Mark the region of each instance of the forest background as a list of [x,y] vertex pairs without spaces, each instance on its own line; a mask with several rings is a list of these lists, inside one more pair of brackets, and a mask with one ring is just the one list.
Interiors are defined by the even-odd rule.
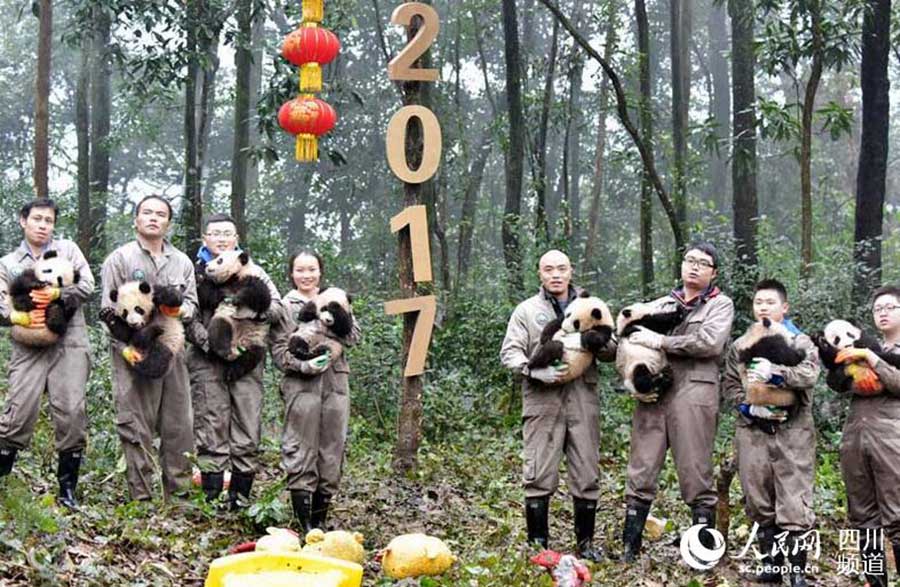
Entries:
[[[874,284],[900,279],[898,124],[899,93],[889,87],[900,75],[900,11],[887,0],[597,0],[435,0],[442,31],[423,61],[442,73],[436,84],[394,84],[387,77],[387,62],[405,45],[406,33],[388,22],[395,5],[383,0],[328,0],[323,23],[342,39],[343,53],[326,69],[324,98],[338,110],[338,126],[322,143],[319,164],[297,164],[290,136],[276,128],[275,112],[296,93],[296,71],[279,55],[282,38],[299,24],[299,3],[268,0],[7,0],[0,10],[0,195],[0,252],[19,244],[18,208],[36,194],[50,194],[62,207],[56,234],[78,241],[97,273],[105,254],[132,237],[131,205],[144,194],[161,193],[175,205],[174,243],[192,255],[198,246],[203,213],[229,211],[238,221],[242,242],[285,292],[287,254],[300,245],[319,249],[326,257],[326,280],[351,290],[365,338],[350,354],[353,413],[345,479],[333,513],[335,526],[364,532],[370,554],[401,532],[423,530],[447,539],[461,560],[449,574],[422,585],[550,585],[549,579],[526,561],[521,487],[520,392],[497,355],[513,304],[537,290],[535,260],[550,246],[566,250],[575,264],[576,282],[619,308],[630,301],[663,295],[674,285],[679,248],[696,237],[714,241],[724,256],[718,284],[738,302],[735,336],[750,322],[749,293],[756,277],[777,276],[789,286],[793,319],[809,333],[835,317],[854,317],[871,327],[865,299]],[[266,370],[264,473],[255,489],[256,505],[240,515],[225,515],[196,498],[186,511],[127,502],[104,334],[92,326],[93,371],[87,392],[91,429],[79,514],[65,514],[54,502],[52,428],[43,412],[35,439],[0,494],[0,585],[200,585],[210,561],[228,547],[290,520],[278,455],[281,412],[277,371]],[[388,226],[410,195],[386,167],[384,140],[387,121],[412,94],[435,112],[442,126],[444,150],[438,175],[412,193],[428,210],[435,280],[416,291],[438,295],[438,315],[425,376],[401,383],[405,324],[384,314],[382,303],[410,292],[399,279],[409,262]],[[669,462],[653,513],[672,522],[639,565],[627,568],[612,560],[595,567],[596,584],[738,584],[733,559],[702,577],[687,568],[672,545],[690,520]],[[815,501],[823,543],[821,585],[853,584],[837,574],[838,531],[846,527],[846,508],[837,455],[847,402],[819,384],[815,397],[818,444]],[[618,390],[619,380],[607,365],[600,386],[603,432],[598,540],[617,551],[633,401]],[[749,531],[733,469],[733,415],[723,408],[715,457],[723,527],[734,555]],[[564,482],[553,504],[552,545],[572,549],[571,508]],[[370,562],[364,584],[390,584]],[[416,433],[398,443],[398,424]],[[5,336],[0,343],[0,365],[10,352]],[[407,393],[421,389],[421,412]]]

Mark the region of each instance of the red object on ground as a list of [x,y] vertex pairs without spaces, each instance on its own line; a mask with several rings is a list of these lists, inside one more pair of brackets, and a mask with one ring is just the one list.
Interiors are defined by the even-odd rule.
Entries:
[[554,581],[554,587],[582,587],[591,581],[590,571],[582,562],[572,555],[559,553],[551,550],[545,550],[529,559],[534,563],[547,569]]

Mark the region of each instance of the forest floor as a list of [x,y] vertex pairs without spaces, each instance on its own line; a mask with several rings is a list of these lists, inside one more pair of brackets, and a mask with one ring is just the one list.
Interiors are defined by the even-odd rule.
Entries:
[[[25,451],[12,476],[0,483],[0,585],[32,586],[47,585],[202,585],[211,560],[225,553],[228,547],[264,533],[266,525],[289,525],[289,504],[279,472],[277,446],[271,429],[266,437],[265,472],[253,490],[257,505],[239,514],[225,513],[204,503],[198,490],[188,504],[128,503],[121,462],[111,467],[89,460],[80,485],[81,509],[71,514],[55,504],[54,456],[50,450]],[[342,490],[335,502],[329,526],[363,532],[368,559],[398,534],[420,530],[443,538],[458,556],[458,562],[444,577],[399,583],[405,585],[489,586],[514,585],[551,586],[550,577],[527,560],[532,551],[525,544],[520,477],[520,438],[517,430],[505,429],[466,434],[453,443],[421,447],[418,472],[411,478],[397,478],[390,468],[391,445],[365,439],[361,422],[355,419]],[[660,540],[648,543],[639,564],[628,566],[610,559],[592,567],[595,585],[628,585],[650,587],[681,585],[712,587],[743,585],[737,574],[738,562],[727,557],[710,573],[698,573],[683,563],[677,546],[680,534],[689,524],[689,511],[679,501],[671,462],[661,478],[663,488],[652,513],[673,522]],[[603,494],[598,512],[597,540],[614,555],[619,549],[625,464],[617,458],[602,463]],[[816,586],[856,585],[859,580],[837,576],[839,520],[819,515],[822,547]],[[563,483],[552,504],[551,547],[569,551],[574,547],[571,526],[571,506]],[[746,543],[747,526],[739,507],[734,504],[728,554],[733,557]],[[363,583],[367,586],[394,584],[381,575],[378,563],[368,562]],[[739,501],[739,483],[733,483],[732,494]]]

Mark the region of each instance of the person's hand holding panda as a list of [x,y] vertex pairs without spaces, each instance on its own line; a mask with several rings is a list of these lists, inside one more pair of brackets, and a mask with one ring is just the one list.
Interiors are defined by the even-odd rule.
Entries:
[[528,369],[526,365],[523,370],[523,374],[530,378],[541,382],[548,385],[555,385],[569,373],[569,366],[564,363],[559,366],[550,365],[545,367],[534,369]]

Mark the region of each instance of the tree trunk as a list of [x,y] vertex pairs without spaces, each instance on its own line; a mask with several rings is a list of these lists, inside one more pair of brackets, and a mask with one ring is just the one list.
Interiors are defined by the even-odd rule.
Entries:
[[[422,395],[423,389],[423,375],[402,378],[402,386],[396,444],[394,448],[392,466],[397,474],[408,474],[417,468],[417,454],[421,437],[423,413]],[[419,293],[413,274],[411,239],[409,229],[400,230],[398,260],[402,298],[416,297]],[[417,169],[422,160],[424,149],[422,128],[420,124],[408,125],[406,140],[406,155],[410,168]],[[430,83],[407,81],[402,83],[403,105],[420,105],[431,108]],[[421,204],[434,199],[434,179],[419,184],[404,183],[404,207]],[[402,315],[404,320],[402,357],[408,357],[418,313],[407,313]],[[422,20],[416,16],[408,29],[408,40],[412,40],[418,32]],[[431,68],[431,54],[427,50],[416,63],[414,67]],[[432,0],[424,0],[428,5]]]
[[735,247],[736,268],[741,268],[746,286],[755,279],[757,260],[757,227],[758,221],[756,131],[754,72],[755,62],[753,45],[754,25],[754,4],[752,0],[730,0],[729,6],[732,29],[732,56],[733,146],[732,173],[733,195],[733,220]]
[[863,302],[871,289],[881,283],[882,263],[882,237],[888,148],[890,109],[888,67],[889,61],[891,0],[869,0],[863,23],[861,67],[862,111],[862,128],[857,179],[854,241],[854,258],[856,262],[855,283],[856,300]]
[[535,230],[538,242],[548,243],[550,239],[550,234],[547,217],[547,140],[549,128],[550,111],[553,101],[553,87],[558,49],[558,22],[554,22],[550,52],[545,79],[540,123],[537,140],[534,145],[535,177],[536,204],[535,215]]
[[492,145],[490,130],[484,130],[478,145],[473,152],[469,169],[467,174],[459,226],[459,237],[457,254],[457,272],[456,289],[460,290],[465,284],[468,273],[471,255],[472,239],[474,233],[477,198],[483,179],[486,165]]
[[[679,223],[684,235],[688,235],[687,216],[686,170],[688,121],[688,110],[690,102],[690,89],[691,69],[689,52],[691,32],[691,0],[670,0],[671,34],[672,106],[673,140],[673,198]],[[679,264],[675,264],[676,274],[680,274]]]
[[111,79],[109,55],[110,33],[110,19],[103,8],[94,8],[93,28],[91,82],[90,180],[91,222],[92,228],[90,249],[92,263],[101,263],[106,253],[106,245],[105,230],[110,168],[109,140],[111,109]]
[[181,214],[181,222],[183,234],[183,246],[186,254],[193,260],[200,245],[202,230],[201,172],[199,168],[199,133],[197,117],[198,105],[198,83],[201,70],[198,56],[201,32],[200,18],[204,11],[199,1],[187,2],[185,8],[186,50],[188,57],[184,107],[185,164],[184,193]]
[[[637,25],[639,58],[640,114],[641,134],[653,158],[655,142],[654,138],[652,105],[652,97],[651,58],[649,34],[649,22],[644,0],[635,0],[635,8]],[[655,280],[652,221],[653,220],[652,189],[651,179],[645,168],[641,183],[640,216],[641,289],[644,296],[649,297],[652,285]]]
[[51,0],[38,0],[39,31],[38,36],[38,56],[35,89],[35,112],[34,163],[33,176],[35,193],[36,197],[45,198],[49,196],[48,185],[49,153],[49,103],[52,42],[52,5]]
[[247,234],[246,216],[247,178],[249,163],[250,131],[249,118],[250,114],[251,75],[252,57],[251,49],[252,29],[252,12],[253,0],[239,0],[237,8],[238,30],[235,59],[236,69],[234,115],[234,129],[231,182],[231,215],[237,226],[240,242],[246,242]]
[[90,39],[83,39],[81,46],[81,57],[78,76],[76,84],[75,107],[75,120],[77,143],[77,184],[78,198],[77,243],[87,259],[91,259],[91,235],[92,231],[91,218],[90,177],[90,115],[89,102],[90,80]]
[[711,199],[715,204],[717,211],[724,212],[729,201],[728,168],[728,143],[731,113],[730,100],[730,82],[726,52],[728,52],[727,13],[725,6],[713,0],[709,13],[708,23],[709,45],[709,68],[711,73],[713,90],[712,95],[712,116],[715,123],[716,149],[711,155],[709,186]]
[[505,263],[508,275],[508,294],[511,301],[518,300],[523,289],[522,278],[521,254],[519,240],[525,120],[523,115],[521,89],[521,56],[519,42],[515,0],[502,0],[506,74],[507,103],[509,124],[509,144],[506,156],[505,168],[506,176],[506,198],[502,230],[502,238]]
[[212,203],[212,186],[215,182],[208,177],[208,172],[204,173],[206,166],[210,134],[215,111],[215,100],[217,85],[217,74],[220,63],[218,56],[219,37],[220,29],[216,28],[208,37],[201,36],[198,42],[205,42],[206,65],[202,72],[202,86],[200,90],[199,107],[199,122],[197,154],[198,184],[202,184],[205,174],[207,178],[205,190],[201,186],[202,193],[201,200],[204,204],[203,208],[208,210]]
[[[581,52],[573,45],[573,53],[569,73],[569,95],[568,112],[565,136],[564,194],[568,203],[567,222],[567,236],[570,240],[574,252],[576,244],[579,244],[581,199],[580,188],[581,173],[580,144],[582,128],[584,124],[581,101],[584,61]],[[575,18],[580,21],[584,19],[584,2],[578,0],[575,5]]]
[[811,146],[812,120],[815,106],[815,99],[823,68],[824,47],[821,14],[822,7],[818,0],[812,0],[809,4],[812,21],[812,63],[809,78],[805,88],[802,112],[800,162],[802,211],[801,216],[801,230],[802,236],[801,249],[802,259],[801,274],[803,278],[811,277],[813,256],[812,245],[812,221]]

